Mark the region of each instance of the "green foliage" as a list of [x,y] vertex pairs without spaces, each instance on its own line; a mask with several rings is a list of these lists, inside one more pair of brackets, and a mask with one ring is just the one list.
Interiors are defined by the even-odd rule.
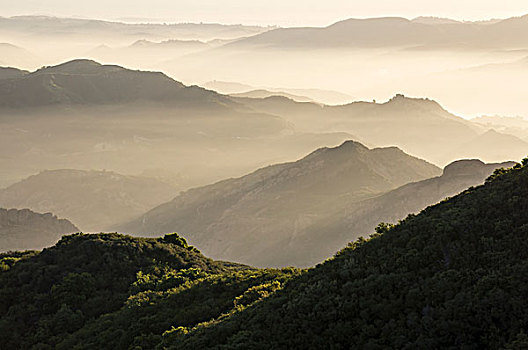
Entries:
[[262,301],[210,324],[195,328],[165,343],[167,349],[349,349],[527,349],[528,310],[528,165],[499,171],[483,186],[473,188],[404,220],[394,226],[380,225],[374,240],[359,239],[328,261],[289,281],[286,286]]
[[7,349],[343,349],[527,349],[528,340],[528,164],[496,172],[483,186],[472,188],[393,225],[381,223],[369,239],[361,238],[350,244],[333,258],[307,271],[292,269],[255,269],[231,263],[215,262],[204,257],[177,235],[168,235],[159,239],[145,239],[113,234],[86,235],[78,234],[64,237],[56,246],[39,252],[0,254],[0,261],[6,268],[0,274],[0,344]]
[[133,290],[144,288],[146,276],[156,279],[154,285],[158,288],[164,286],[173,287],[185,280],[196,279],[203,275],[231,271],[237,267],[228,267],[204,257],[191,247],[172,237],[168,242],[163,239],[145,239],[115,234],[86,235],[81,233],[62,237],[56,246],[39,252],[13,253],[0,255],[0,300],[0,342],[6,348],[30,348],[40,343],[39,347],[55,347],[69,334],[105,314],[117,311],[124,305]]

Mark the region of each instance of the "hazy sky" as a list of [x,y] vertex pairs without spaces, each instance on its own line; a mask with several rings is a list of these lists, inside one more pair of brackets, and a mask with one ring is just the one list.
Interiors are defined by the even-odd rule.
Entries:
[[510,17],[528,14],[528,0],[522,0],[141,0],[0,0],[0,16],[10,16],[24,14],[37,14],[114,19],[125,17],[148,18],[163,20],[169,22],[207,22],[290,25],[326,25],[342,19],[353,17],[401,16],[409,18],[425,15],[430,15],[469,20]]

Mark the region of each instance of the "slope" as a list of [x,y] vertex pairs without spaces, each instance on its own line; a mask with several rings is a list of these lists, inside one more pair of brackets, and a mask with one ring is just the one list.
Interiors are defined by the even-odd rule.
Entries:
[[120,104],[144,101],[162,102],[188,106],[194,106],[198,105],[203,108],[220,103],[227,104],[229,100],[213,92],[196,87],[187,87],[159,72],[135,71],[113,65],[102,65],[94,61],[81,59],[71,61],[55,66],[45,67],[15,79],[0,81],[0,107],[9,108],[43,107],[52,105],[91,104]]
[[453,349],[524,349],[528,344],[526,333],[528,329],[528,287],[525,276],[528,271],[528,162],[527,158],[522,167],[499,171],[486,181],[485,185],[471,189],[406,219],[394,227],[379,226],[379,235],[367,242],[359,240],[340,252],[336,257],[288,283],[285,288],[254,306],[193,328],[178,329],[165,338],[164,348],[174,349],[283,348],[293,349],[346,348],[378,349],[387,348],[412,349],[432,348]]
[[[264,99],[247,99],[240,101],[257,111],[280,116],[294,124],[297,130],[316,132],[345,131],[356,135],[367,142],[379,146],[388,146],[395,145],[411,154],[428,160],[436,164],[445,165],[454,160],[461,158],[457,153],[452,153],[450,159],[446,159],[443,145],[460,145],[477,136],[481,130],[479,126],[449,112],[438,103],[427,98],[412,98],[398,94],[385,103],[367,102],[356,102],[340,106],[322,106],[310,103],[298,103],[285,98],[277,97],[272,97]],[[483,151],[491,149],[495,145],[491,144],[483,147]]]
[[[174,287],[190,284],[211,275],[225,274],[229,276],[248,267],[227,263],[215,262],[203,256],[196,248],[188,246],[183,239],[174,234],[158,239],[143,239],[113,234],[83,235],[77,234],[63,237],[56,245],[41,252],[11,253],[0,255],[0,297],[0,338],[4,349],[52,348],[71,333],[103,315],[118,310],[127,303],[140,302],[143,284],[165,277],[164,285]],[[137,301],[127,301],[128,296],[139,293]]]
[[445,155],[446,159],[451,154],[455,153],[468,158],[477,157],[486,161],[498,161],[506,159],[518,160],[525,156],[528,151],[528,143],[515,136],[498,132],[493,129],[489,129],[488,131],[468,141]]
[[62,235],[74,233],[80,230],[66,219],[59,219],[51,213],[42,214],[26,209],[21,210],[13,209],[0,209],[0,252],[20,250],[29,250],[40,249],[54,244],[59,240]]
[[336,48],[363,48],[432,46],[440,45],[455,48],[460,45],[469,45],[472,49],[489,48],[509,48],[526,47],[528,40],[527,35],[515,35],[521,31],[528,29],[528,16],[505,19],[496,23],[468,22],[451,22],[410,20],[398,17],[392,17],[357,19],[353,18],[341,21],[324,28],[309,27],[301,28],[282,28],[269,31],[226,45],[226,47],[239,48],[249,47],[258,48],[306,48],[313,49]]
[[304,230],[303,234],[284,240],[269,248],[269,253],[277,257],[275,261],[279,264],[286,261],[283,257],[301,262],[303,266],[312,266],[321,260],[316,260],[305,253],[317,251],[323,247],[329,250],[333,248],[335,252],[350,241],[362,236],[366,237],[373,232],[376,226],[381,222],[395,223],[403,219],[409,214],[417,213],[427,207],[457,194],[470,187],[481,185],[496,169],[513,167],[515,163],[511,162],[492,164],[485,164],[479,160],[460,160],[445,167],[441,176],[407,184],[374,198],[368,199],[351,204],[337,210],[331,215],[315,222]]
[[[7,188],[0,190],[0,207],[15,208],[27,208],[40,212],[52,212],[59,216],[68,218],[82,230],[89,231],[99,231],[106,227],[124,220],[131,219],[147,210],[172,198],[178,191],[172,186],[151,178],[121,175],[113,172],[101,171],[88,171],[63,169],[42,172],[12,185]],[[43,247],[36,245],[39,249]]]
[[[440,169],[426,162],[410,156],[396,148],[369,149],[358,142],[348,141],[338,147],[319,149],[297,162],[280,164],[261,169],[244,177],[227,180],[208,186],[187,191],[131,222],[117,227],[120,232],[152,235],[169,232],[182,232],[191,243],[200,247],[207,255],[215,258],[241,262],[262,266],[277,266],[277,255],[269,253],[268,248],[284,240],[299,235],[314,222],[356,201],[374,196],[413,181],[421,180],[440,174]],[[302,252],[318,262],[330,256],[335,248],[325,248]],[[298,260],[289,260],[283,264],[299,264]]]

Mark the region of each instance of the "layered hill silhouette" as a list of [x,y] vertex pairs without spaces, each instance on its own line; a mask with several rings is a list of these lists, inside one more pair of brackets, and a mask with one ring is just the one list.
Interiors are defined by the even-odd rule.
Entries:
[[17,210],[17,209],[0,209],[0,252],[30,250],[36,250],[54,245],[63,235],[78,232],[78,228],[66,219],[59,219],[51,213],[42,214],[34,212],[28,209]]
[[[493,161],[498,161],[506,159],[521,159],[525,154],[528,149],[528,142],[524,141],[518,137],[498,132],[493,129],[491,129],[465,143],[464,143],[451,152],[466,158],[470,158],[482,154],[482,150],[486,149],[487,154],[485,159]],[[493,147],[488,146],[493,145]]]
[[379,196],[350,204],[331,215],[313,223],[303,231],[303,235],[288,238],[272,247],[263,255],[273,256],[277,264],[287,264],[294,260],[302,266],[312,266],[323,259],[318,253],[324,249],[328,250],[332,249],[336,250],[350,241],[362,237],[368,237],[380,222],[391,223],[396,223],[403,219],[410,214],[416,214],[427,207],[459,193],[470,187],[481,185],[495,170],[515,166],[513,162],[486,164],[479,160],[460,160],[446,166],[441,176],[407,184]]
[[303,96],[294,95],[289,93],[277,91],[278,92],[261,89],[253,90],[245,92],[230,94],[231,96],[236,97],[259,98],[261,99],[276,96],[280,96],[288,98],[297,102],[314,102],[313,100],[307,97]]
[[159,72],[134,71],[113,65],[105,65],[89,60],[80,59],[71,61],[55,66],[45,67],[31,73],[22,75],[9,80],[0,80],[0,107],[17,108],[38,107],[67,104],[120,104],[140,101],[171,102],[180,105],[192,105],[196,107],[205,108],[214,103],[221,102],[226,103],[230,101],[217,94],[197,87],[187,87]]
[[[511,169],[495,171],[482,186],[470,188],[456,196],[408,217],[396,225],[381,224],[369,240],[361,239],[349,244],[331,259],[308,270],[254,270],[244,266],[209,260],[175,234],[156,239],[133,238],[116,234],[78,235],[66,236],[55,247],[39,252],[0,254],[0,294],[5,303],[0,304],[0,339],[7,348],[49,347],[59,349],[84,348],[114,349],[119,348],[215,349],[230,348],[441,348],[524,349],[528,343],[525,330],[528,308],[525,297],[527,261],[528,159]],[[455,164],[444,171],[444,176],[472,173],[483,166],[473,162]]]
[[[67,218],[84,231],[101,231],[106,227],[124,220],[131,219],[147,210],[172,198],[178,192],[173,186],[154,179],[136,176],[126,176],[106,171],[87,171],[63,169],[46,171],[25,179],[4,189],[0,189],[0,207],[9,208],[27,208],[39,212],[51,212],[58,216]],[[37,244],[33,247],[40,249],[44,247]]]
[[528,120],[524,118],[520,117],[513,117],[491,116],[480,116],[482,117],[473,118],[472,121],[481,125],[486,128],[495,130],[501,133],[504,133],[516,136],[519,138],[524,139],[528,138]]
[[458,159],[477,158],[487,162],[498,162],[506,160],[521,160],[528,149],[524,141],[513,135],[508,134],[509,129],[504,132],[496,132],[493,126],[486,126],[460,117],[448,111],[437,102],[426,98],[413,98],[398,94],[386,102],[356,102],[340,106],[323,106],[310,103],[299,103],[286,98],[277,96],[261,99],[247,99],[239,101],[261,112],[281,116],[294,124],[296,128],[315,132],[340,130],[350,132],[369,144],[380,146],[396,145],[410,154],[426,159],[436,164],[444,166]]
[[404,18],[394,17],[359,19],[348,19],[323,28],[282,28],[273,30],[227,45],[227,47],[241,47],[250,45],[254,47],[275,48],[317,48],[372,47],[448,46],[455,47],[463,45],[475,48],[515,48],[528,46],[528,36],[519,33],[520,29],[524,34],[528,28],[528,16],[510,18],[496,22],[465,22],[438,20],[425,20],[421,18],[410,20]]
[[201,86],[224,94],[236,96],[239,94],[245,94],[252,93],[252,97],[256,97],[253,92],[264,90],[271,93],[267,96],[260,96],[263,97],[269,97],[273,94],[289,98],[299,102],[308,102],[303,100],[307,98],[315,102],[331,105],[337,105],[349,103],[354,99],[350,96],[341,92],[314,88],[309,89],[278,87],[257,87],[245,84],[235,82],[219,81],[215,80],[203,83]]
[[[277,257],[269,253],[269,248],[280,242],[300,236],[313,223],[354,202],[381,194],[410,182],[421,180],[440,174],[441,170],[427,162],[410,156],[395,147],[370,149],[355,141],[348,141],[338,147],[319,149],[297,162],[280,164],[261,169],[244,177],[222,181],[212,185],[190,190],[179,195],[171,201],[152,210],[132,222],[116,227],[118,231],[146,235],[152,235],[170,232],[180,232],[193,244],[199,246],[206,254],[215,258],[246,263],[259,266],[281,266],[284,262],[277,264]],[[321,261],[333,252],[326,247],[305,253],[312,260]],[[288,260],[286,265],[299,264],[298,260]]]
[[379,235],[367,242],[359,241],[351,244],[333,259],[309,271],[269,298],[243,311],[194,327],[175,329],[174,337],[164,343],[165,347],[173,349],[221,348],[233,346],[252,346],[256,344],[263,348],[447,348],[471,347],[489,349],[504,348],[522,349],[528,345],[525,322],[528,312],[528,305],[524,296],[527,287],[524,277],[528,262],[526,252],[528,193],[528,159],[512,170],[499,171],[482,186],[465,191],[459,195],[425,210],[418,215],[409,217],[394,227],[379,226]]
[[166,40],[177,38],[191,40],[231,39],[253,35],[273,28],[267,27],[236,25],[227,25],[211,23],[187,23],[167,24],[145,23],[125,23],[117,21],[107,21],[91,19],[67,18],[44,16],[15,16],[8,18],[4,17],[0,18],[0,29],[14,36],[26,35],[36,39],[44,38],[62,41],[83,39],[90,42],[104,38],[111,41],[119,40]]
[[0,42],[0,66],[15,66],[32,68],[38,65],[39,58],[37,57],[27,50],[23,48],[13,44],[4,42]]
[[[118,66],[104,65],[88,60],[75,60],[56,66],[46,67],[30,73],[9,70],[10,79],[0,79],[0,111],[3,123],[0,133],[0,147],[5,152],[0,156],[2,177],[0,183],[4,186],[43,169],[77,168],[80,163],[85,168],[118,170],[127,173],[140,173],[151,168],[163,168],[178,173],[185,171],[185,177],[196,179],[194,185],[209,183],[228,176],[238,175],[277,160],[285,161],[313,149],[313,143],[301,145],[302,153],[280,151],[276,145],[261,145],[267,143],[278,144],[277,139],[286,137],[294,132],[290,123],[279,117],[255,111],[215,92],[196,87],[187,87],[161,73],[129,70]],[[226,166],[228,159],[240,159]],[[258,153],[263,154],[262,160],[253,156]]]

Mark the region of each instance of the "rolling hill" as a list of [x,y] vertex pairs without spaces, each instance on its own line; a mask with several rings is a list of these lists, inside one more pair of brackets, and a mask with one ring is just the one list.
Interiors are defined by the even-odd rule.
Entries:
[[39,214],[27,209],[18,210],[16,209],[0,209],[0,252],[23,250],[35,250],[54,245],[60,239],[62,235],[74,233],[80,230],[66,219],[59,219],[51,213]]
[[488,48],[515,48],[528,46],[528,36],[522,34],[518,36],[519,30],[525,33],[528,28],[528,14],[527,16],[510,18],[493,23],[488,22],[426,21],[422,19],[410,20],[398,17],[392,17],[357,19],[352,18],[338,22],[327,27],[319,28],[312,27],[302,28],[280,28],[266,32],[226,45],[226,47],[243,47],[251,46],[257,48],[353,48],[401,47],[424,46],[449,46],[455,48],[461,45],[468,45],[475,49]]
[[[264,168],[240,178],[228,180],[182,193],[171,201],[153,209],[135,220],[117,227],[118,231],[146,235],[153,235],[171,232],[180,232],[193,244],[198,246],[209,256],[219,259],[241,262],[259,266],[281,266],[284,262],[277,264],[277,257],[269,253],[268,248],[287,239],[302,235],[305,229],[315,222],[354,202],[381,194],[410,182],[426,179],[442,173],[437,167],[422,160],[410,156],[395,147],[370,149],[357,142],[348,141],[335,148],[322,148],[296,162],[280,164]],[[333,250],[326,248],[304,253],[308,255],[316,255],[320,261],[329,256]],[[298,260],[291,260],[285,264],[299,264]]]

